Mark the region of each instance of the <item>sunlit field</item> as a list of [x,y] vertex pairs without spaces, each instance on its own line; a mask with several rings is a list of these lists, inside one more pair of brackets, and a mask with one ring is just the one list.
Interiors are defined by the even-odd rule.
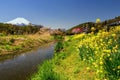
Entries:
[[0,55],[13,54],[11,53],[19,52],[32,49],[33,48],[36,46],[37,48],[37,46],[41,46],[43,44],[51,41],[52,40],[50,34],[46,33],[45,33],[41,35],[37,34],[35,34],[31,35],[33,34],[29,35],[8,35],[10,36],[2,35],[0,37]]
[[[92,32],[88,34],[78,34],[70,36],[66,36],[63,42],[59,43],[56,47],[57,51],[55,49],[55,55],[53,59],[45,62],[44,63],[39,69],[38,73],[37,73],[32,76],[32,80],[120,80],[120,26],[115,26],[115,27],[110,29],[110,31],[102,30],[101,30],[97,33]],[[60,49],[60,51],[57,50]]]

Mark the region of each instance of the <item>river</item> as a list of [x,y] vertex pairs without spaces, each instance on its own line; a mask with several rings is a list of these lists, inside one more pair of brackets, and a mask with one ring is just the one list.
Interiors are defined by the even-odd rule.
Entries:
[[37,49],[33,50],[29,52],[23,53],[19,55],[13,57],[9,59],[3,60],[5,61],[0,61],[0,80],[27,80],[30,76],[31,75],[37,71],[39,69],[37,68],[39,64],[42,64],[42,62],[48,59],[51,59],[53,57],[54,49],[54,45],[56,44],[47,44],[49,45],[45,45]]

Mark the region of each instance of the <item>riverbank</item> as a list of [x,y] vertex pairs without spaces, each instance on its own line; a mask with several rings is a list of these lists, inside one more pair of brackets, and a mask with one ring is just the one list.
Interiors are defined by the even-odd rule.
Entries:
[[[36,73],[38,69],[38,65],[42,64],[45,60],[48,60],[52,58],[54,53],[54,49],[55,43],[51,42],[49,43],[47,45],[47,43],[41,46],[31,50],[31,51],[24,52],[21,54],[16,55],[12,57],[12,56],[7,59],[3,60],[5,61],[0,61],[0,80],[28,80],[28,78],[32,75],[30,74]],[[2,56],[4,57],[0,57],[4,59],[5,56]]]
[[[97,33],[96,34],[92,33],[86,34],[81,34],[70,36],[66,36],[65,41],[61,43],[58,45],[57,52],[54,53],[54,57],[50,60],[49,61],[45,61],[42,65],[39,66],[39,71],[31,77],[31,80],[119,80],[120,78],[120,60],[119,62],[120,56],[120,26],[116,26],[115,28],[111,28],[109,32],[108,32],[104,30],[103,31],[101,30]],[[58,50],[59,49],[61,50]]]
[[28,35],[14,35],[4,36],[0,36],[0,58],[1,56],[12,55],[17,54],[31,50],[34,48],[41,46],[47,43],[52,42],[52,36],[51,38],[50,34],[46,34],[48,33],[44,34],[40,34]]

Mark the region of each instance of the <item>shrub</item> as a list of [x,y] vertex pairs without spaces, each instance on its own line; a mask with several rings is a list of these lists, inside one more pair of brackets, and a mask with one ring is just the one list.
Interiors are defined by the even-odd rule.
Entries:
[[7,50],[10,50],[11,48],[11,46],[7,45],[5,45],[5,49]]
[[11,45],[11,42],[9,40],[5,39],[0,39],[0,45]]
[[104,59],[104,65],[103,65],[105,70],[107,73],[107,75],[106,75],[109,79],[110,80],[116,80],[120,79],[120,52],[116,52],[118,53],[114,53]]
[[54,39],[58,41],[63,41],[64,40],[64,36],[62,35],[54,35]]
[[6,36],[6,34],[2,33],[0,33],[0,36]]
[[10,39],[10,42],[13,43],[15,42],[15,39],[11,38],[13,39]]
[[63,44],[60,40],[56,45],[55,48],[55,52],[60,52],[63,48]]
[[81,60],[85,60],[89,61],[94,60],[94,51],[91,47],[87,46],[87,48],[84,44],[83,46],[79,47],[79,55],[81,59]]
[[16,51],[22,49],[22,46],[20,45],[18,46],[16,46],[12,49]]

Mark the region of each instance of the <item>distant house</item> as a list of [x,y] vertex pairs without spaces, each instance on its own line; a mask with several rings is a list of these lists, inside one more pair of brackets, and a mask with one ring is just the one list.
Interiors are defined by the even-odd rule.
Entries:
[[89,31],[88,27],[84,27],[83,30],[84,33],[88,33]]
[[120,21],[116,21],[116,22],[111,23],[107,26],[115,26],[120,25]]
[[77,34],[78,33],[82,33],[83,31],[83,29],[81,28],[74,28],[73,30],[72,28],[72,33]]

